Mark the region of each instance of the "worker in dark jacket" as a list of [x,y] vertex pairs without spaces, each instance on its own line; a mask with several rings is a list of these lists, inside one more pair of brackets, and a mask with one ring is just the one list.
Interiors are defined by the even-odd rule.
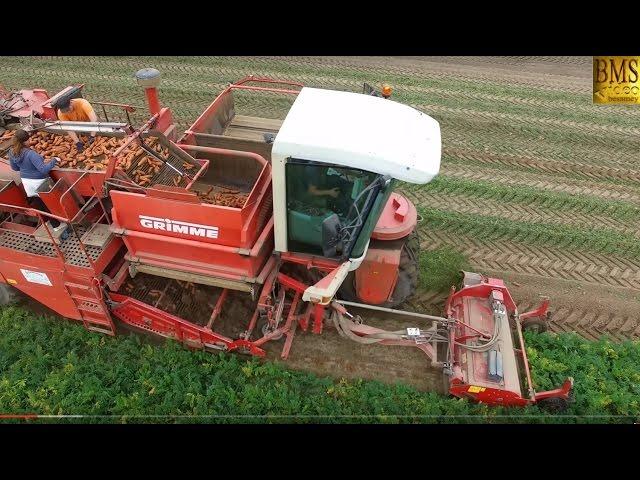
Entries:
[[[23,187],[32,207],[42,211],[49,212],[43,201],[39,198],[37,190],[42,184],[46,182],[49,176],[49,172],[54,168],[59,158],[55,157],[50,161],[45,163],[43,157],[39,154],[25,145],[30,135],[24,130],[18,130],[13,137],[13,145],[9,152],[9,157],[11,168],[15,171],[19,171]],[[66,232],[67,223],[61,223],[55,219],[51,219],[50,223],[56,233],[62,230],[64,235]]]

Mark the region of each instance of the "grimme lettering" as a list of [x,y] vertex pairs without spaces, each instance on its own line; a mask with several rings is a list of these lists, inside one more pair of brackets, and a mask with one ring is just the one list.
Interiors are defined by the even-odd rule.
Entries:
[[215,239],[218,238],[218,227],[195,224],[167,219],[140,215],[139,217],[141,226],[145,228],[177,233],[195,236]]

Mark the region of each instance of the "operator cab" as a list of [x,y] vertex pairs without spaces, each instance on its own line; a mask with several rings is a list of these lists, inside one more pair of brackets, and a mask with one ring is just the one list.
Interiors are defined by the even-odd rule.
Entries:
[[[350,245],[349,239],[355,239],[366,214],[367,207],[375,198],[376,191],[372,188],[378,176],[373,172],[295,159],[291,159],[286,165],[287,191],[287,235],[290,251],[333,257],[340,256],[348,250]],[[337,229],[345,229],[342,234]]]
[[345,261],[364,257],[373,230],[392,192],[394,179],[421,184],[427,183],[438,173],[440,164],[440,129],[437,121],[425,114],[403,104],[370,95],[304,87],[300,92],[283,123],[274,142],[272,153],[275,230],[275,246],[277,251],[306,253]]

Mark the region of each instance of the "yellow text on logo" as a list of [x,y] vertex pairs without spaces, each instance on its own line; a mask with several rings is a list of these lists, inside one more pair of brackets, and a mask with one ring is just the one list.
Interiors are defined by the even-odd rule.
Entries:
[[485,391],[486,389],[485,387],[475,386],[469,386],[468,391],[468,392],[473,393],[479,393]]
[[599,56],[601,57],[593,57],[593,102],[600,104],[640,104],[640,57]]

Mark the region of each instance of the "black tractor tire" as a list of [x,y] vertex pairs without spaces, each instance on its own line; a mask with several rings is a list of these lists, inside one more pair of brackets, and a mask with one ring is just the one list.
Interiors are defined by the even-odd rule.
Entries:
[[[257,323],[258,339],[270,333],[269,328],[269,322],[267,316],[261,317],[260,316]],[[277,341],[283,338],[284,334],[281,333],[277,336],[272,338],[271,341]]]
[[535,333],[542,333],[548,330],[549,326],[545,318],[529,318],[523,323],[522,328],[525,331],[531,331]]
[[0,283],[0,306],[4,306],[16,302],[16,293],[14,289],[10,286],[4,283]]
[[566,411],[569,405],[570,401],[566,399],[558,397],[553,397],[538,401],[537,404],[543,409],[551,413],[560,413]]
[[[399,266],[398,279],[392,295],[391,299],[379,305],[386,308],[394,308],[404,303],[415,293],[418,284],[419,260],[420,243],[418,234],[416,228],[412,233],[408,235],[402,248]],[[338,292],[339,297],[344,300],[354,302],[363,302],[357,295],[355,283],[355,271],[349,273]]]
[[442,374],[442,383],[443,395],[450,397],[452,395],[449,393],[450,385],[450,375],[447,373],[443,371]]

